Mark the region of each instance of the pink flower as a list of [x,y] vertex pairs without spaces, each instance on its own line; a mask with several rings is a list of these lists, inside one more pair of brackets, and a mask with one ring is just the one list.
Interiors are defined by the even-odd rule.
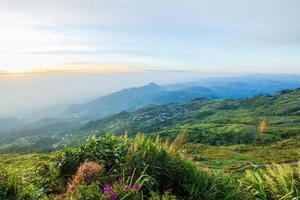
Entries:
[[111,191],[112,187],[112,186],[108,184],[104,186],[104,193],[109,193]]
[[134,183],[134,186],[133,184],[132,188],[134,191],[138,191],[140,188],[139,184],[138,183]]
[[113,200],[117,200],[117,195],[114,191],[111,195],[110,199]]
[[123,180],[121,179],[123,178],[119,178],[117,182],[119,183],[117,184],[121,184]]

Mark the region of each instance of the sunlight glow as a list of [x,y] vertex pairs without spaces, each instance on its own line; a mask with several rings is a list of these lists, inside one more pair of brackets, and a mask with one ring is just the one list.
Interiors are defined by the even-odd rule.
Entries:
[[140,71],[139,69],[135,67],[125,66],[119,66],[109,65],[105,66],[95,65],[82,65],[84,66],[78,65],[74,65],[70,66],[66,65],[67,66],[60,65],[62,66],[48,67],[31,68],[17,67],[11,68],[3,70],[4,73],[15,74],[45,74],[66,73],[122,73],[135,72]]

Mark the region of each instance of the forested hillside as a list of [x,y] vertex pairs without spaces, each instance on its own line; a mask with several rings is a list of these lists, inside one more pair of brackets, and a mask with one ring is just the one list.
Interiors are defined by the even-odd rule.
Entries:
[[158,133],[162,136],[174,138],[176,134],[184,130],[188,132],[193,142],[205,143],[215,145],[226,144],[249,143],[253,142],[266,143],[299,135],[300,131],[300,89],[295,90],[285,90],[269,95],[263,95],[241,100],[228,99],[224,100],[196,99],[185,104],[170,104],[142,109],[135,112],[123,112],[117,115],[89,123],[80,130],[85,131],[95,131],[99,134],[107,132],[122,134],[126,131],[131,135],[142,132],[148,135],[155,135]]

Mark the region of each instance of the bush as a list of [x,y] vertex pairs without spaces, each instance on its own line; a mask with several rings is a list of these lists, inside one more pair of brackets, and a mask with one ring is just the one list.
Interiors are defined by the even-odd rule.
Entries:
[[77,171],[75,176],[74,176],[72,181],[68,184],[68,187],[67,192],[70,193],[74,192],[80,185],[86,184],[90,184],[94,182],[100,181],[101,175],[103,175],[103,167],[97,163],[95,162],[87,162],[82,164],[81,164]]
[[114,168],[118,168],[123,161],[124,163],[125,155],[127,152],[129,143],[128,142],[127,136],[122,137],[118,137],[110,134],[105,135],[100,137],[91,136],[93,137],[88,138],[86,142],[81,146],[79,148],[75,148],[71,149],[67,148],[58,156],[57,160],[57,164],[60,176],[64,178],[66,182],[74,175],[77,169],[81,163],[88,161],[103,162],[106,172]]
[[93,200],[102,199],[103,195],[103,194],[99,187],[99,184],[95,182],[96,183],[88,184],[83,184],[78,186],[72,193],[68,193],[66,196],[66,198],[61,197],[61,199],[74,200]]
[[130,171],[136,167],[138,173],[144,170],[146,174],[154,178],[158,184],[154,191],[159,191],[162,195],[165,191],[169,191],[181,198],[187,199],[238,199],[239,192],[231,176],[226,176],[220,173],[216,174],[209,174],[205,171],[198,168],[190,162],[184,159],[176,152],[173,150],[183,145],[181,141],[186,141],[182,138],[186,138],[185,133],[181,133],[185,135],[179,135],[173,144],[169,144],[158,139],[154,142],[149,139],[145,139],[143,135],[137,135],[129,148],[125,165]]
[[[112,183],[107,183],[103,184],[93,176],[88,176],[91,175],[98,170],[90,170],[90,163],[85,163],[79,168],[78,172],[74,178],[72,182],[73,184],[69,189],[66,195],[67,199],[93,199],[114,200],[118,199],[129,200],[138,200],[143,199],[143,189],[149,187],[155,183],[153,179],[145,174],[144,172],[136,179],[135,172],[129,177],[124,176],[119,178]],[[89,175],[85,176],[89,179],[86,181],[79,182],[77,177],[82,177],[82,171],[86,171],[87,167],[89,172],[93,171],[92,173],[88,173]],[[99,176],[98,172],[95,176]]]
[[[100,178],[98,172],[95,173],[96,178],[92,180],[99,185],[97,187],[103,187],[104,197],[130,199],[154,198],[156,192],[159,198],[170,199],[174,199],[172,195],[176,195],[179,199],[224,199],[229,200],[238,198],[239,191],[235,186],[232,176],[226,176],[220,173],[214,173],[210,174],[207,172],[198,168],[193,164],[180,156],[176,149],[180,147],[187,137],[186,133],[182,133],[172,144],[163,141],[158,137],[155,142],[150,139],[146,139],[142,134],[138,134],[133,140],[128,140],[123,137],[118,137],[110,135],[101,136],[97,138],[93,137],[87,140],[87,142],[77,149],[66,149],[60,156],[58,162],[62,164],[58,167],[62,172],[66,171],[70,166],[74,172],[73,167],[78,166],[83,162],[90,161],[100,161],[104,163],[105,173],[105,177]],[[98,171],[95,163],[89,162],[81,165],[69,186],[69,191],[74,191],[74,195],[83,195],[84,189],[91,190],[96,189],[83,181],[79,181],[82,177],[84,166],[94,165],[94,171]],[[74,174],[68,173],[69,178]],[[106,185],[107,187],[108,193],[105,189]],[[137,186],[139,190],[134,189]],[[166,192],[169,192],[167,196]]]
[[196,166],[189,161],[188,161],[179,157],[174,159],[174,166],[176,166],[173,176],[173,189],[176,195],[182,197],[185,199],[217,199],[234,200],[238,199],[241,194],[236,186],[233,178],[229,175],[225,175],[219,172],[214,172],[210,174],[202,169],[197,168]]
[[153,177],[157,182],[159,187],[158,189],[162,192],[167,189],[168,189],[171,183],[170,181],[172,165],[170,155],[169,155],[165,146],[155,143],[149,139],[145,139],[142,134],[137,135],[129,148],[125,161],[124,166],[131,174],[135,169],[135,173],[138,177],[144,170],[147,175]]

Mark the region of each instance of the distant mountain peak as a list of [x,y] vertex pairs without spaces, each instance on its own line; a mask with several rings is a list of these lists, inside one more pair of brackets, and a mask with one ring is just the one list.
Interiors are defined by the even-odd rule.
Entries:
[[151,82],[146,85],[142,86],[142,88],[161,88],[158,84],[154,82]]
[[160,86],[158,84],[154,82],[151,82],[147,85],[150,86]]

